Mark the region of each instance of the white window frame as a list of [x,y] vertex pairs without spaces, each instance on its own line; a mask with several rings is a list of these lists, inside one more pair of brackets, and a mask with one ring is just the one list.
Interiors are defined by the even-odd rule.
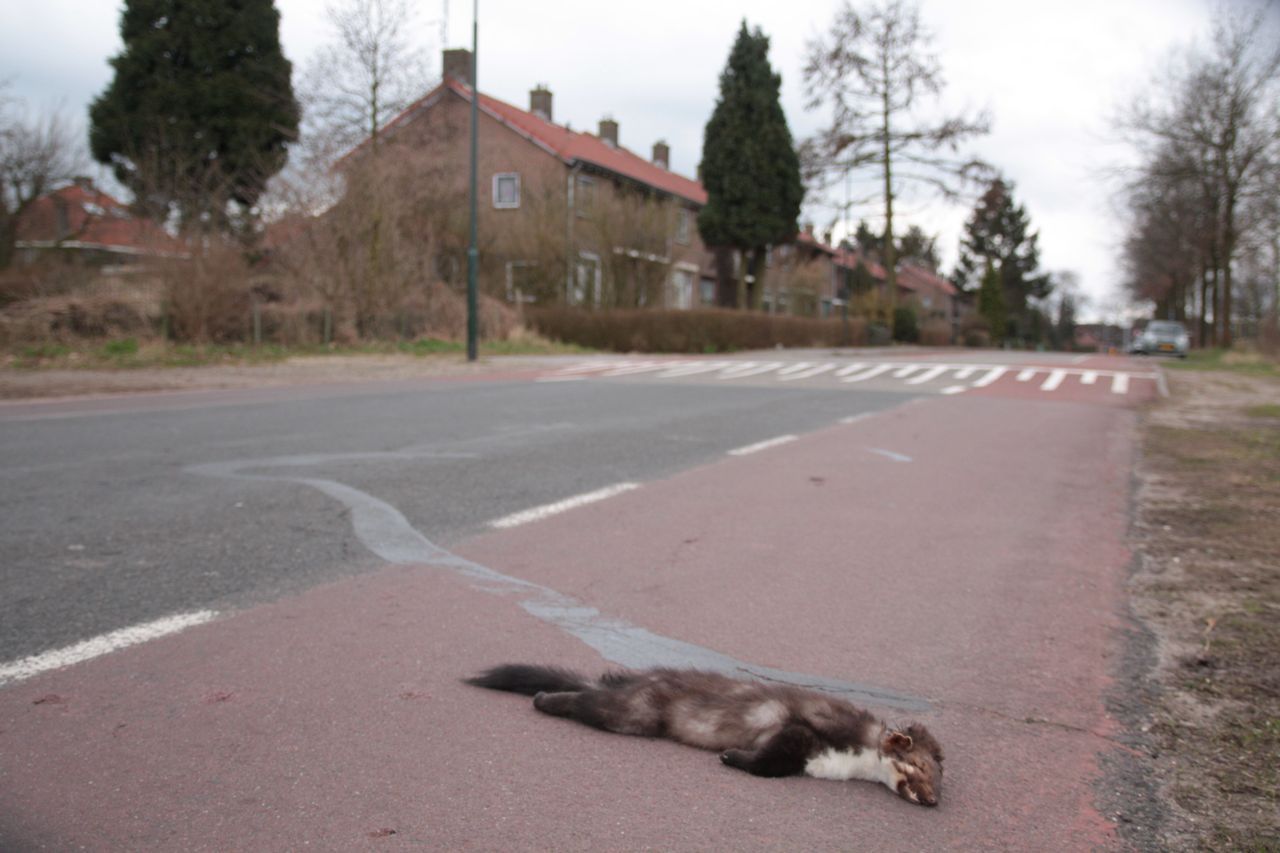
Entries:
[[529,304],[536,302],[536,296],[525,292],[515,285],[516,270],[538,267],[537,261],[516,260],[518,261],[508,261],[505,266],[506,280],[506,294],[508,302],[514,304],[522,303]]
[[688,310],[695,307],[695,300],[700,299],[698,275],[699,270],[696,266],[687,264],[677,264],[672,271],[671,279],[672,307],[681,310]]
[[590,218],[593,212],[595,203],[596,183],[591,176],[579,174],[576,177],[575,196],[574,203],[576,216],[580,218]]
[[677,209],[676,242],[682,245],[689,245],[691,242],[692,228],[692,212],[687,208],[681,207]]
[[[497,173],[493,176],[492,192],[493,206],[497,209],[515,209],[520,207],[521,189],[521,182],[519,173],[513,172]],[[514,201],[500,201],[499,185],[505,178],[514,181]]]
[[594,308],[600,304],[602,293],[602,264],[600,255],[587,251],[580,251],[576,260],[574,278],[571,284],[567,302],[571,305],[588,305]]

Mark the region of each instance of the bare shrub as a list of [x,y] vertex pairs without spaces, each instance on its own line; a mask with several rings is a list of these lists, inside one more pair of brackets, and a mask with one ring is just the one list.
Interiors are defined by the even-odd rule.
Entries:
[[794,347],[860,345],[866,343],[866,323],[853,317],[846,323],[839,319],[818,319],[714,309],[688,310],[634,310],[590,311],[561,307],[528,309],[526,316],[534,331],[552,339],[593,348],[617,351],[700,353],[769,348],[775,346]]
[[949,346],[952,342],[951,322],[943,319],[934,319],[926,321],[919,329],[919,343],[926,346]]
[[209,237],[194,247],[190,259],[172,259],[162,267],[161,276],[165,286],[166,302],[171,335],[177,340],[205,343],[223,343],[246,340],[251,331],[251,303],[249,267],[239,246],[217,237]]
[[992,340],[989,322],[986,318],[978,314],[971,314],[961,321],[959,331],[960,341],[967,347],[990,347]]

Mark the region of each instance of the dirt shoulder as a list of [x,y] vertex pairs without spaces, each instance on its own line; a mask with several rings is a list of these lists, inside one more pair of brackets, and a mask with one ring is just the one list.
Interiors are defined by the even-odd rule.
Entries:
[[1130,782],[1156,789],[1159,815],[1129,825],[1129,840],[1141,849],[1280,850],[1280,380],[1233,372],[1170,372],[1170,396],[1144,413],[1132,537],[1135,559],[1130,585],[1137,667],[1126,678],[1129,700],[1118,711],[1134,731],[1134,753],[1145,778],[1130,777]]
[[95,394],[285,386],[289,385],[394,380],[448,376],[461,376],[532,368],[548,361],[548,356],[505,356],[483,357],[475,362],[467,362],[463,356],[452,354],[426,356],[390,354],[382,355],[361,354],[357,355],[312,355],[259,363],[214,364],[189,367],[145,367],[110,369],[0,368],[0,399],[43,398]]

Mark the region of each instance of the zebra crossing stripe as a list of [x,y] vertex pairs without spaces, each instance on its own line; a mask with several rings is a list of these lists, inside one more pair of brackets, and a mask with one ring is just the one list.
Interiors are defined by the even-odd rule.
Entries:
[[1129,384],[1129,376],[1127,373],[1119,372],[1113,375],[1111,391],[1116,394],[1122,394],[1127,393]]
[[906,384],[913,385],[925,383],[937,377],[946,371],[950,369],[950,365],[938,365],[927,370],[920,375],[907,380]]
[[764,374],[784,366],[784,362],[777,361],[760,364],[750,369],[738,371],[735,367],[722,372],[719,378],[724,379],[734,379],[747,377]]
[[1067,374],[1065,370],[1058,369],[1052,371],[1041,386],[1041,391],[1052,391],[1057,389],[1065,378]]
[[1020,382],[1024,382],[1028,381],[1036,374],[1037,370],[1036,368],[1027,368],[1020,371],[1016,376],[1016,380]]
[[973,383],[973,387],[977,388],[989,386],[1001,377],[1009,369],[1005,367],[993,367],[985,374]]
[[784,377],[780,375],[781,381],[789,381],[810,378],[835,369],[836,364],[832,363],[824,363],[810,369]]
[[875,377],[892,369],[893,365],[889,364],[881,364],[871,368],[864,372],[842,378],[842,381],[846,383],[858,382]]
[[1088,371],[1083,371],[1080,376],[1080,382],[1084,385],[1092,385],[1096,382],[1098,375],[1097,371],[1090,370]]

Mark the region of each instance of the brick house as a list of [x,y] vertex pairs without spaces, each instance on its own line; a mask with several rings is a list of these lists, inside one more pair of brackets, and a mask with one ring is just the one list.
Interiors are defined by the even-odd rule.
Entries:
[[16,261],[21,264],[30,264],[43,257],[55,256],[92,266],[115,266],[144,258],[186,256],[185,247],[152,220],[134,215],[126,205],[94,186],[90,179],[83,177],[37,198],[22,212],[15,225]]
[[[670,148],[662,141],[654,142],[651,157],[645,158],[622,146],[618,121],[603,118],[595,135],[554,123],[552,92],[540,85],[531,91],[529,108],[525,110],[479,92],[478,169],[481,285],[490,295],[514,302],[558,302],[595,307],[697,307],[711,302],[714,294],[712,260],[697,231],[696,215],[707,199],[700,183],[669,170]],[[446,50],[443,82],[388,123],[380,134],[380,155],[407,163],[431,163],[443,181],[438,193],[442,207],[465,206],[469,161],[471,87],[469,50]],[[453,240],[436,240],[434,269],[448,283],[466,275],[465,239],[457,226]],[[343,157],[343,169],[369,154],[369,140]]]

